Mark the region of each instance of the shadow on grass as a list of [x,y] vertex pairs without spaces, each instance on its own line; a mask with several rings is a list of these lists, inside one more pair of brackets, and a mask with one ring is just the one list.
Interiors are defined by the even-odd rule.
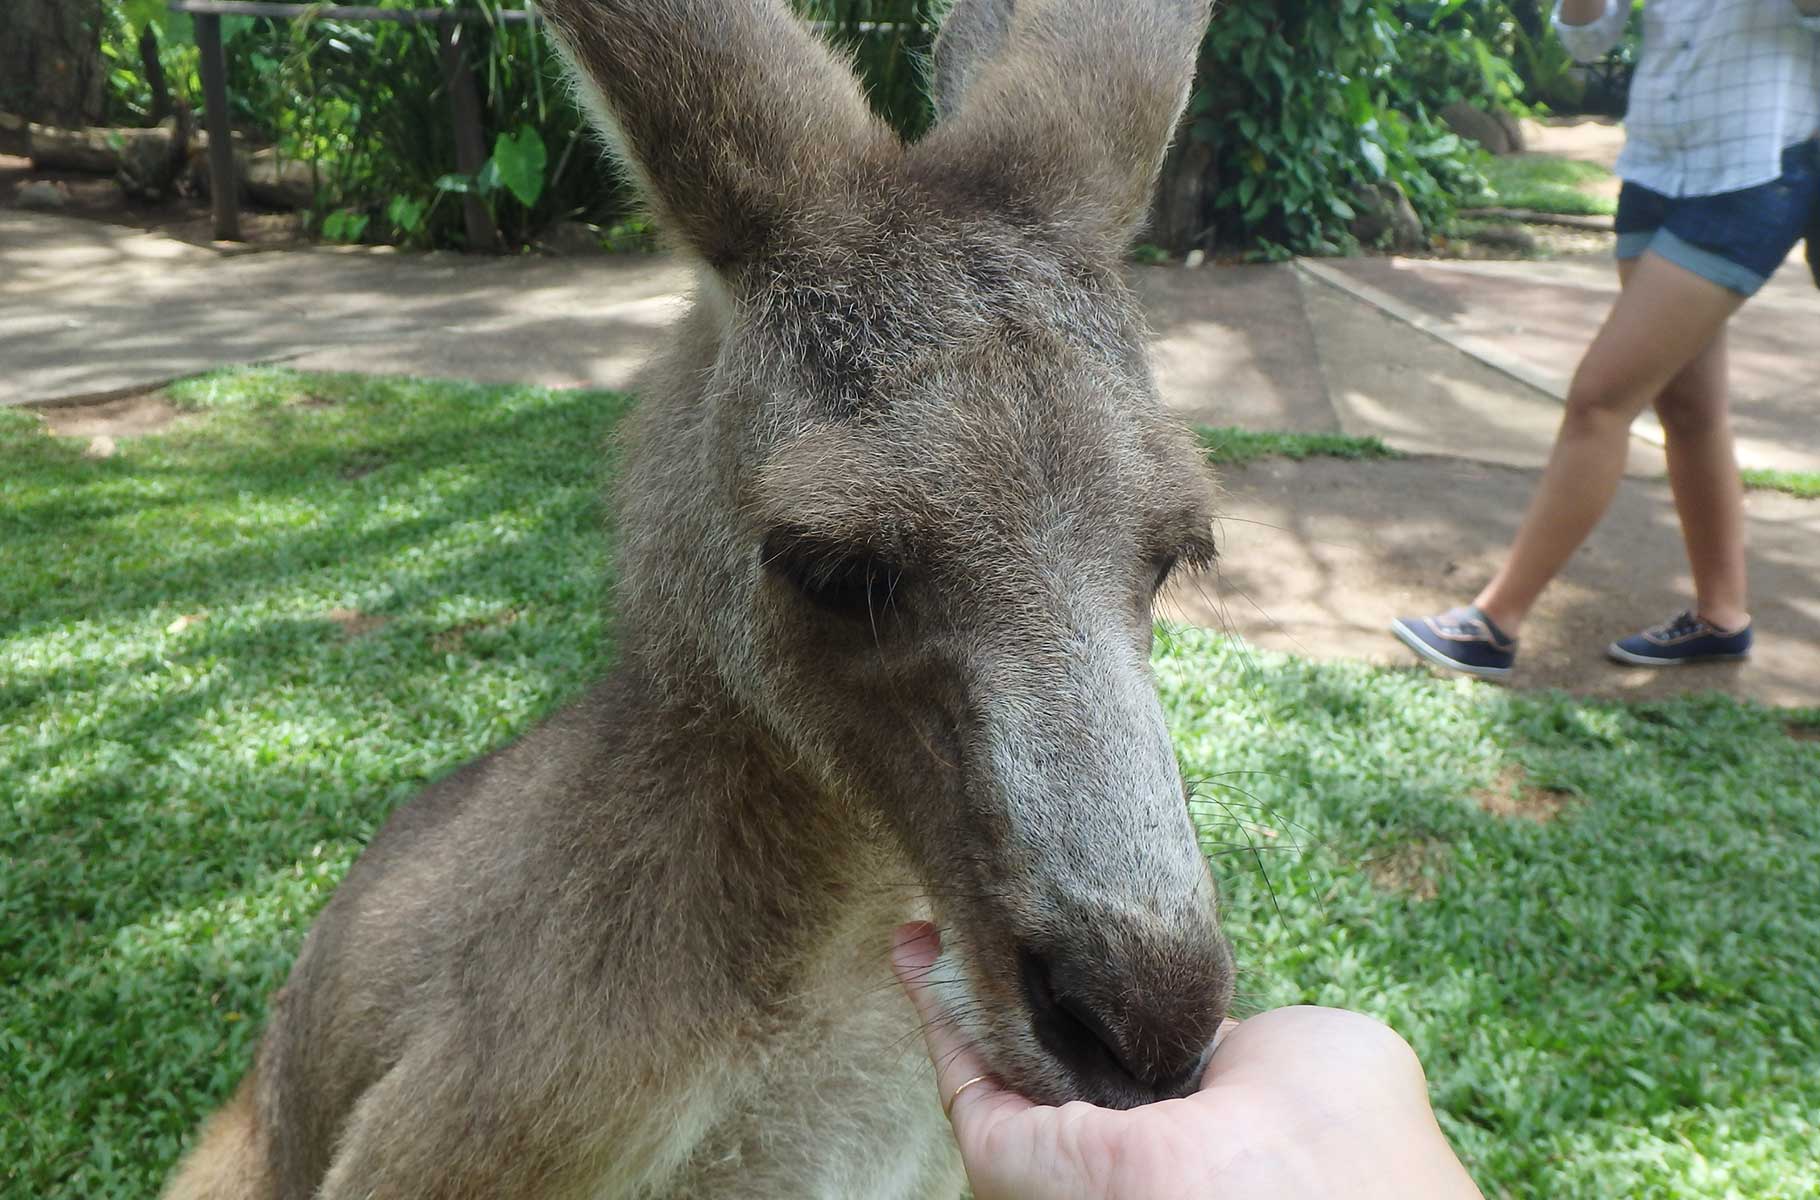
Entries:
[[[327,380],[358,399],[310,410],[228,406],[178,435],[129,443],[115,459],[88,462],[52,440],[26,433],[6,445],[10,507],[0,524],[9,569],[0,581],[0,721],[10,732],[0,753],[0,850],[10,865],[0,878],[0,1037],[24,1118],[0,1125],[0,1180],[29,1194],[148,1195],[204,1107],[238,1076],[263,1009],[309,919],[388,810],[428,780],[507,740],[585,684],[602,663],[602,583],[610,572],[598,499],[605,437],[626,401],[598,394]],[[352,638],[328,615],[349,603],[391,619]]]
[[[87,576],[63,574],[58,591],[13,599],[16,633],[28,636],[77,614],[86,619],[156,610],[157,604],[208,601],[220,607],[311,582],[314,572],[337,573],[350,558],[411,557],[407,552],[455,529],[514,510],[558,509],[549,519],[564,526],[573,520],[577,488],[591,495],[600,482],[585,465],[600,460],[599,448],[576,446],[577,410],[589,406],[588,393],[570,404],[479,420],[478,430],[444,429],[429,437],[404,436],[354,445],[290,444],[281,439],[306,428],[311,414],[288,414],[267,439],[254,434],[227,456],[216,456],[204,434],[156,454],[129,453],[100,465],[109,470],[79,481],[75,497],[62,490],[16,507],[2,531],[18,549],[16,581],[50,580],[68,569],[71,548],[99,550],[112,539],[118,549]],[[126,545],[134,528],[151,524],[168,532],[161,544]],[[352,481],[342,478],[348,464],[385,459],[388,467]],[[506,560],[519,552],[494,551],[483,545],[475,548],[475,560]],[[557,463],[558,454],[525,453],[544,444],[570,451],[569,461]],[[408,513],[372,528],[376,513],[399,509],[402,500]],[[488,454],[488,442],[516,451],[508,455]]]

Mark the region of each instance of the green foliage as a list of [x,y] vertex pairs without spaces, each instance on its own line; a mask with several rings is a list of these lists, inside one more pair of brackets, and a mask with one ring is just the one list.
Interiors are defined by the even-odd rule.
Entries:
[[933,120],[933,108],[927,94],[924,67],[932,52],[935,31],[951,0],[792,0],[797,10],[820,27],[822,34],[852,57],[872,108],[907,140],[922,136]]
[[[498,134],[492,154],[475,175],[446,174],[438,178],[434,185],[438,192],[473,196],[480,199],[497,220],[498,212],[497,193],[503,188],[527,210],[535,206],[545,186],[546,150],[537,130],[522,124],[515,134]],[[388,208],[388,215],[396,226],[408,235],[421,226],[427,206],[399,197]]]
[[[1435,112],[1453,99],[1514,105],[1529,86],[1508,61],[1523,34],[1502,0],[1236,0],[1218,7],[1203,49],[1201,77],[1192,100],[1190,134],[1214,146],[1219,187],[1213,220],[1222,241],[1269,255],[1348,250],[1356,200],[1364,186],[1384,181],[1400,187],[1430,228],[1444,225],[1458,198],[1478,193],[1481,156],[1437,123]],[[234,16],[223,20],[236,122],[254,141],[275,143],[283,156],[311,164],[317,185],[316,219],[325,236],[347,236],[364,213],[357,237],[387,237],[418,245],[461,245],[466,234],[456,196],[480,196],[510,246],[521,245],[552,221],[571,219],[607,225],[626,218],[632,197],[598,150],[567,93],[541,33],[493,20],[464,25],[463,52],[474,73],[493,155],[473,177],[456,174],[451,114],[434,28],[331,20],[317,16],[286,22]],[[931,46],[940,0],[798,0],[799,8],[855,59],[873,106],[908,138],[920,135],[932,119],[920,68]],[[115,108],[128,119],[145,115],[151,98],[138,73],[135,33],[148,20],[159,30],[161,57],[173,94],[199,107],[195,46],[188,19],[168,12],[165,0],[112,0]],[[490,14],[521,6],[526,0],[461,0]],[[428,7],[456,0],[400,0]]]
[[323,236],[334,242],[351,243],[359,241],[371,220],[370,215],[356,210],[342,209],[327,214],[322,221]]
[[1486,192],[1463,203],[1465,208],[1503,206],[1558,214],[1611,215],[1616,212],[1616,197],[1589,193],[1584,186],[1614,179],[1611,172],[1598,164],[1535,154],[1493,157],[1484,164]]
[[1524,81],[1505,56],[1514,24],[1504,3],[1494,0],[1431,0],[1401,5],[1401,12],[1410,34],[1404,39],[1402,69],[1423,102],[1433,109],[1460,100],[1482,107],[1519,107]]
[[490,160],[501,183],[527,208],[535,204],[544,186],[547,155],[543,142],[535,129],[521,124],[514,135],[501,133],[498,137]]
[[1284,458],[1298,461],[1311,457],[1334,457],[1353,460],[1398,458],[1402,455],[1374,436],[1361,437],[1337,433],[1300,433],[1264,432],[1234,427],[1198,426],[1196,432],[1211,462],[1227,465],[1241,465],[1265,458]]
[[100,49],[109,66],[105,119],[109,124],[132,125],[147,122],[153,107],[152,90],[143,70],[137,40],[148,25],[157,39],[159,60],[169,95],[198,113],[202,111],[199,55],[194,40],[192,19],[187,14],[170,11],[167,0],[109,0],[105,10],[108,20]]
[[[554,220],[575,219],[611,225],[627,219],[634,199],[605,157],[571,98],[543,33],[488,17],[463,26],[463,53],[474,75],[492,155],[473,177],[457,174],[451,111],[435,27],[309,17],[289,21],[230,16],[222,19],[234,124],[256,143],[276,144],[282,157],[310,164],[315,176],[315,225],[331,241],[382,236],[415,245],[462,246],[466,235],[457,195],[481,196],[509,246],[521,245]],[[936,0],[802,0],[802,8],[857,61],[872,105],[908,136],[919,135],[931,119],[919,65],[930,48]],[[137,123],[151,110],[151,94],[139,66],[137,34],[149,20],[159,32],[161,60],[173,95],[201,112],[197,55],[190,18],[169,12],[166,0],[109,0],[112,23],[106,45],[113,71],[110,93],[115,120]],[[399,0],[394,6],[479,8],[485,15],[525,7],[521,0]]]
[[[472,22],[462,27],[460,52],[469,66],[495,153],[477,176],[456,185],[453,120],[437,31],[433,26],[318,19],[254,22],[227,39],[238,121],[258,140],[276,141],[282,155],[312,164],[316,172],[319,214],[348,208],[376,219],[364,228],[416,244],[463,245],[466,235],[459,204],[445,202],[451,190],[481,193],[508,246],[523,244],[538,228],[565,218],[613,219],[629,202],[557,76],[559,67],[542,34],[519,24]],[[489,0],[487,13],[509,7]]]
[[[94,461],[21,414],[0,413],[0,728],[0,1103],[0,1191],[9,1196],[149,1197],[206,1108],[224,1098],[248,1063],[270,993],[282,982],[305,928],[386,814],[430,779],[515,736],[585,685],[607,653],[600,595],[612,563],[600,531],[598,449],[628,405],[612,394],[259,370],[212,374],[171,389],[197,420]],[[1814,1193],[1814,1115],[1820,1104],[1820,740],[1820,712],[1783,714],[1713,696],[1631,706],[1507,692],[1415,671],[1310,664],[1197,630],[1163,630],[1155,670],[1239,955],[1247,1009],[1304,1001],[1360,1008],[1389,1020],[1421,1051],[1442,1121],[1488,1196],[1808,1197]]]
[[1549,18],[1554,6],[1552,0],[1468,0],[1464,6],[1489,50],[1509,65],[1519,84],[1512,105],[1534,111],[1623,113],[1640,45],[1642,0],[1632,0],[1632,18],[1617,46],[1589,70],[1578,67],[1553,31]]
[[386,218],[402,239],[408,242],[414,240],[423,229],[429,206],[426,202],[405,196],[394,196],[387,206]]
[[1510,36],[1509,61],[1522,83],[1522,98],[1529,106],[1558,111],[1577,111],[1585,96],[1585,84],[1573,60],[1551,28],[1543,23],[1533,32],[1521,25],[1514,25]]
[[1779,491],[1805,499],[1820,499],[1820,472],[1786,471],[1762,468],[1747,468],[1742,471],[1743,482],[1750,488]]
[[[1366,185],[1385,180],[1403,189],[1425,224],[1436,227],[1452,214],[1454,197],[1478,191],[1478,154],[1440,124],[1433,114],[1440,105],[1463,94],[1459,56],[1490,73],[1485,89],[1509,85],[1501,65],[1447,21],[1458,15],[1460,4],[1400,5],[1387,0],[1236,0],[1217,9],[1202,51],[1200,78],[1191,101],[1189,134],[1213,146],[1219,183],[1214,224],[1223,241],[1254,245],[1269,253],[1336,253],[1355,244],[1347,227],[1356,215],[1352,201]],[[1431,80],[1415,73],[1420,68],[1439,75]]]

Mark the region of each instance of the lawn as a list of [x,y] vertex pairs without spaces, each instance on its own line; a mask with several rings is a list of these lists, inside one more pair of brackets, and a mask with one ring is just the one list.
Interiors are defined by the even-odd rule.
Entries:
[[1612,173],[1598,164],[1538,154],[1523,154],[1491,157],[1481,168],[1488,182],[1488,193],[1462,207],[1505,207],[1568,215],[1613,215],[1617,209],[1615,197],[1586,190],[1590,187],[1613,179]]
[[[96,460],[0,415],[0,855],[0,1107],[0,1192],[12,1197],[150,1195],[196,1121],[245,1068],[266,996],[281,980],[309,919],[388,810],[428,779],[511,737],[580,687],[606,652],[601,587],[610,570],[598,503],[602,443],[626,402],[609,394],[334,378],[260,369],[183,384],[175,398],[208,412],[192,424]],[[1391,1020],[1422,1052],[1446,1127],[1490,1197],[1798,1197],[1820,1193],[1820,886],[1820,713],[1785,714],[1713,697],[1630,707],[1259,653],[1211,632],[1171,629],[1159,642],[1156,671],[1228,904],[1249,1007],[1304,1001],[1356,1006]]]
[[1257,431],[1234,427],[1199,426],[1195,431],[1210,462],[1220,465],[1243,465],[1266,458],[1281,458],[1300,461],[1310,457],[1333,457],[1353,460],[1395,458],[1402,456],[1375,436],[1357,436],[1338,433],[1304,433]]
[[1805,499],[1820,499],[1820,472],[1787,471],[1764,468],[1744,468],[1741,473],[1745,486],[1751,488],[1779,491]]

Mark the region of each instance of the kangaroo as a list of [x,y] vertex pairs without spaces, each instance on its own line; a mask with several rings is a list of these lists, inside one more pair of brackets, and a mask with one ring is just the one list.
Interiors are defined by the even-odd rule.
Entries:
[[1159,401],[1121,266],[1185,99],[1207,11],[1192,0],[959,0],[934,52],[935,127],[907,146],[870,112],[852,72],[777,0],[541,0],[578,91],[700,282],[691,311],[644,386],[621,480],[615,666],[596,688],[520,740],[434,784],[390,817],[313,925],[238,1093],[205,1127],[165,1193],[176,1200],[432,1197],[954,1197],[962,1177],[913,1014],[887,966],[891,929],[923,915],[943,926],[942,1004],[1006,1084],[1037,1100],[1128,1107],[1193,1091],[1232,993],[1233,965],[1150,670],[1153,596],[1176,565],[1210,561],[1213,488],[1202,458]]

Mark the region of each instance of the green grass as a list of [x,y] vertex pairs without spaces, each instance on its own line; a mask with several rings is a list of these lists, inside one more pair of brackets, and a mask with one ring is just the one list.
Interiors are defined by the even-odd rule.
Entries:
[[1598,164],[1543,155],[1526,154],[1491,157],[1482,169],[1488,183],[1488,192],[1461,207],[1510,207],[1557,214],[1584,215],[1613,215],[1616,210],[1615,197],[1591,194],[1583,188],[1587,185],[1613,178],[1612,173]]
[[1334,457],[1346,459],[1384,459],[1401,457],[1400,453],[1387,446],[1377,437],[1363,437],[1334,433],[1303,433],[1263,432],[1234,427],[1198,426],[1196,431],[1210,461],[1222,465],[1243,465],[1267,458],[1284,458],[1298,461],[1311,457]]
[[[7,419],[0,436],[0,939],[0,1192],[8,1196],[148,1196],[202,1113],[245,1068],[266,996],[282,979],[306,924],[385,813],[427,779],[514,735],[580,687],[604,652],[599,583],[610,572],[596,502],[598,446],[625,402],[602,394],[307,377],[267,369],[184,386],[181,398],[214,409],[207,420],[97,462]],[[1709,697],[1632,707],[1506,692],[1411,671],[1308,664],[1198,631],[1170,631],[1158,644],[1158,679],[1226,897],[1249,1007],[1304,1001],[1355,1006],[1387,1018],[1422,1051],[1443,1120],[1489,1197],[1798,1197],[1819,1193],[1820,1003],[1820,743],[1803,739],[1819,719]],[[1485,812],[1481,792],[1527,801],[1556,815],[1546,822]],[[344,633],[355,612],[387,622]]]
[[[208,1097],[219,1097],[245,1066],[266,994],[283,979],[303,928],[387,810],[437,773],[514,735],[588,678],[600,653],[606,559],[599,524],[600,445],[625,400],[606,394],[297,375],[273,370],[208,378],[173,389],[182,403],[215,410],[206,423],[160,437],[124,441],[118,457],[96,461],[14,419],[0,429],[0,941],[0,1195],[134,1198],[150,1195]],[[385,622],[354,637],[343,632],[336,610]]]
[[1780,491],[1805,499],[1820,499],[1820,472],[1800,472],[1769,469],[1747,468],[1741,472],[1744,484],[1751,488]]

